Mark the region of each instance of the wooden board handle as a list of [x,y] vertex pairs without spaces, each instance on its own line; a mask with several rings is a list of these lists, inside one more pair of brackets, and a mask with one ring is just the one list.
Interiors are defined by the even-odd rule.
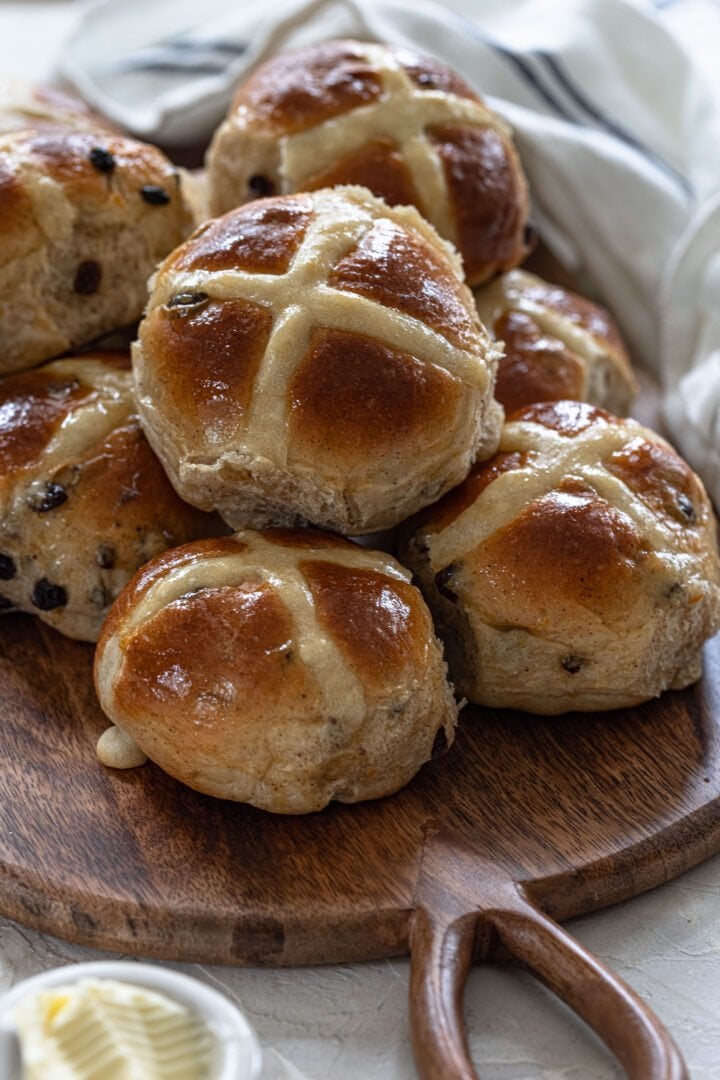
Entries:
[[471,964],[479,958],[518,964],[535,975],[594,1029],[623,1066],[631,1080],[689,1080],[681,1054],[661,1022],[629,986],[536,907],[521,886],[502,871],[474,855],[472,851],[438,834],[429,840],[424,850],[411,935],[410,1018],[415,1061],[422,1080],[478,1080],[467,1045],[462,1008],[463,992]]

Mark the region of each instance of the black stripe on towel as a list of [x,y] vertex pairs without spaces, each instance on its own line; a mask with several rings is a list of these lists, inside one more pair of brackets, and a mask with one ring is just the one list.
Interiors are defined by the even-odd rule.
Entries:
[[165,59],[158,57],[157,59],[137,57],[124,60],[117,63],[114,70],[125,73],[137,71],[150,72],[171,72],[179,74],[197,75],[206,74],[218,75],[224,71],[228,64],[202,61],[196,61],[180,62],[171,58]]
[[[603,115],[597,107],[573,85],[555,58],[544,52],[539,51],[531,54],[535,59],[544,60],[546,65],[544,73],[547,78],[554,79],[585,114],[595,120],[605,131],[631,147],[659,170],[674,180],[677,186],[687,195],[693,195],[692,187],[686,179],[668,164],[643,145],[629,133]],[[451,18],[465,28],[465,32],[492,50],[514,68],[516,73],[555,114],[573,125],[587,127],[588,123],[573,115],[559,98],[553,87],[549,86],[532,67],[527,57],[523,57],[481,30],[472,20],[457,12],[450,13],[443,9],[445,18]]]
[[194,75],[205,74],[220,74],[226,69],[233,59],[247,51],[248,43],[217,40],[202,40],[179,36],[157,44],[146,47],[116,62],[115,69],[124,72],[137,71],[187,73]]
[[692,188],[686,178],[614,120],[601,111],[599,107],[588,97],[584,90],[575,84],[557,58],[545,51],[538,51],[535,55],[541,60],[570,98],[585,115],[596,122],[599,127],[634,149],[673,179],[689,195],[693,194]]
[[201,40],[184,37],[177,37],[163,44],[162,48],[175,49],[183,51],[214,52],[235,56],[242,55],[249,47],[247,42],[233,42],[221,39],[213,40],[205,39]]
[[571,122],[576,123],[575,119],[556,95],[540,81],[530,65],[524,58],[492,39],[483,36],[482,40],[516,69],[525,82],[529,83],[533,88],[538,96],[542,98],[556,114]]

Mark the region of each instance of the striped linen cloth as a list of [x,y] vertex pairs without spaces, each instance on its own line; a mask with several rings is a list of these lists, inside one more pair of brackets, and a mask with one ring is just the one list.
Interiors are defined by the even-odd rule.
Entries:
[[617,316],[635,355],[662,381],[665,418],[672,438],[705,481],[720,506],[720,33],[720,2],[711,0],[464,0],[464,14],[428,0],[313,0],[260,3],[231,0],[102,0],[86,7],[62,52],[61,72],[92,105],[138,135],[167,146],[205,141],[223,116],[238,80],[253,65],[274,52],[337,36],[357,36],[402,44],[440,56],[464,75],[511,124],[530,181],[536,223],[549,246],[593,294],[601,297]]

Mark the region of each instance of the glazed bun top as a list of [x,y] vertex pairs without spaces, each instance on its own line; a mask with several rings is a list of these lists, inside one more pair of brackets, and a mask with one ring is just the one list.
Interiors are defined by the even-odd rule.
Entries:
[[421,516],[419,531],[425,539],[433,570],[443,587],[453,592],[452,577],[468,559],[472,566],[475,604],[486,611],[493,626],[519,626],[541,635],[550,627],[562,627],[566,637],[586,635],[589,626],[604,626],[617,632],[651,624],[660,601],[706,602],[711,621],[717,622],[720,579],[714,513],[700,479],[661,437],[632,420],[622,420],[586,403],[563,401],[533,405],[509,415],[498,453],[490,461],[473,469],[466,482]]
[[0,332],[2,339],[0,371],[21,370],[138,320],[145,300],[147,280],[161,258],[181,242],[192,228],[192,219],[184,199],[177,170],[158,148],[103,131],[92,132],[52,128],[39,131],[26,130],[0,137]]
[[139,566],[169,546],[218,532],[219,522],[180,501],[143,434],[135,410],[128,354],[96,352],[67,358],[0,380],[0,610],[21,610],[33,613],[71,637],[94,641],[110,605]]
[[190,221],[182,197],[175,168],[160,150],[150,145],[106,132],[75,131],[58,128],[45,131],[20,131],[0,137],[0,233],[3,239],[0,268],[19,255],[53,239],[70,236],[79,212],[95,215],[98,228],[118,222],[142,228],[149,251],[156,254],[156,261],[185,236]]
[[[470,292],[462,282],[459,260],[412,207],[392,209],[362,188],[347,187],[256,201],[206,224],[164,262],[156,277],[134,357],[138,402],[148,435],[183,496],[206,509],[213,505],[235,526],[249,523],[234,512],[231,468],[266,466],[322,492],[323,506],[335,499],[337,512],[319,519],[301,505],[303,492],[297,489],[298,509],[311,522],[344,531],[366,532],[393,524],[463,478],[487,440],[491,453],[497,440],[496,406],[492,394],[497,351],[478,321]],[[215,468],[214,476],[197,474],[198,464]]]
[[586,403],[564,401],[532,405],[511,415],[503,430],[499,452],[491,460],[473,469],[465,482],[409,526],[403,557],[418,575],[445,644],[456,689],[471,700],[492,707],[518,708],[541,714],[631,707],[671,688],[680,689],[700,678],[702,644],[720,628],[720,572],[714,515],[700,479],[661,437],[632,420],[622,420]]
[[332,799],[350,802],[387,795],[405,784],[432,754],[438,734],[444,745],[451,743],[457,712],[428,610],[409,573],[388,555],[367,550],[341,538],[309,530],[245,531],[234,536],[187,545],[157,558],[135,577],[114,606],[97,649],[95,673],[100,702],[110,718],[167,772],[200,791],[282,813],[301,813],[321,809]]
[[0,78],[0,134],[26,130],[40,131],[56,128],[95,132],[105,131],[117,134],[117,131],[111,123],[94,112],[80,99],[52,86],[38,85],[16,78]]
[[615,322],[605,308],[560,285],[552,284],[525,270],[513,270],[497,278],[474,293],[480,318],[491,334],[505,344],[505,353],[499,364],[495,395],[508,413],[536,402],[567,399],[583,400],[607,409],[618,416],[627,414],[637,388],[625,345]]
[[[310,530],[274,530],[258,533],[249,530],[176,548],[153,560],[124,590],[105,626],[102,648],[115,636],[126,656],[132,651],[134,662],[118,674],[115,692],[122,692],[128,722],[134,715],[176,710],[178,696],[186,696],[199,716],[238,710],[249,719],[252,707],[268,721],[281,685],[285,688],[288,715],[299,710],[310,720],[318,711],[318,695],[323,701],[323,712],[344,724],[361,724],[370,700],[404,686],[408,674],[416,680],[433,641],[422,596],[410,583],[410,574],[391,557],[334,536]],[[206,698],[202,688],[244,682],[242,693],[228,701]],[[162,693],[162,672],[170,662],[180,681],[187,672],[185,693],[169,682]],[[280,677],[284,664],[299,682],[292,690]],[[224,646],[211,626],[214,622],[229,636]],[[242,625],[236,634],[232,632],[233,611]],[[190,678],[195,686],[190,699]]]
[[216,134],[208,157],[213,212],[220,213],[255,196],[314,189],[341,184],[363,184],[393,205],[414,204],[462,253],[468,282],[477,283],[520,262],[527,252],[523,234],[528,212],[527,185],[507,127],[457,74],[437,60],[379,43],[338,40],[272,58],[260,66],[240,88],[227,119]]

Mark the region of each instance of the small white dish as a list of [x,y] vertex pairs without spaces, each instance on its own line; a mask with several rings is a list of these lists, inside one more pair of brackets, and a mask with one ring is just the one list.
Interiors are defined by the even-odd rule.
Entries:
[[187,1007],[206,1023],[217,1044],[217,1062],[209,1080],[257,1080],[260,1074],[262,1055],[256,1035],[243,1013],[225,996],[200,981],[172,969],[139,962],[115,961],[99,961],[64,966],[49,970],[20,982],[0,998],[0,1077],[4,1080],[21,1080],[21,1062],[19,1041],[11,1020],[13,1010],[26,995],[56,986],[71,984],[85,978],[117,980],[159,992]]

